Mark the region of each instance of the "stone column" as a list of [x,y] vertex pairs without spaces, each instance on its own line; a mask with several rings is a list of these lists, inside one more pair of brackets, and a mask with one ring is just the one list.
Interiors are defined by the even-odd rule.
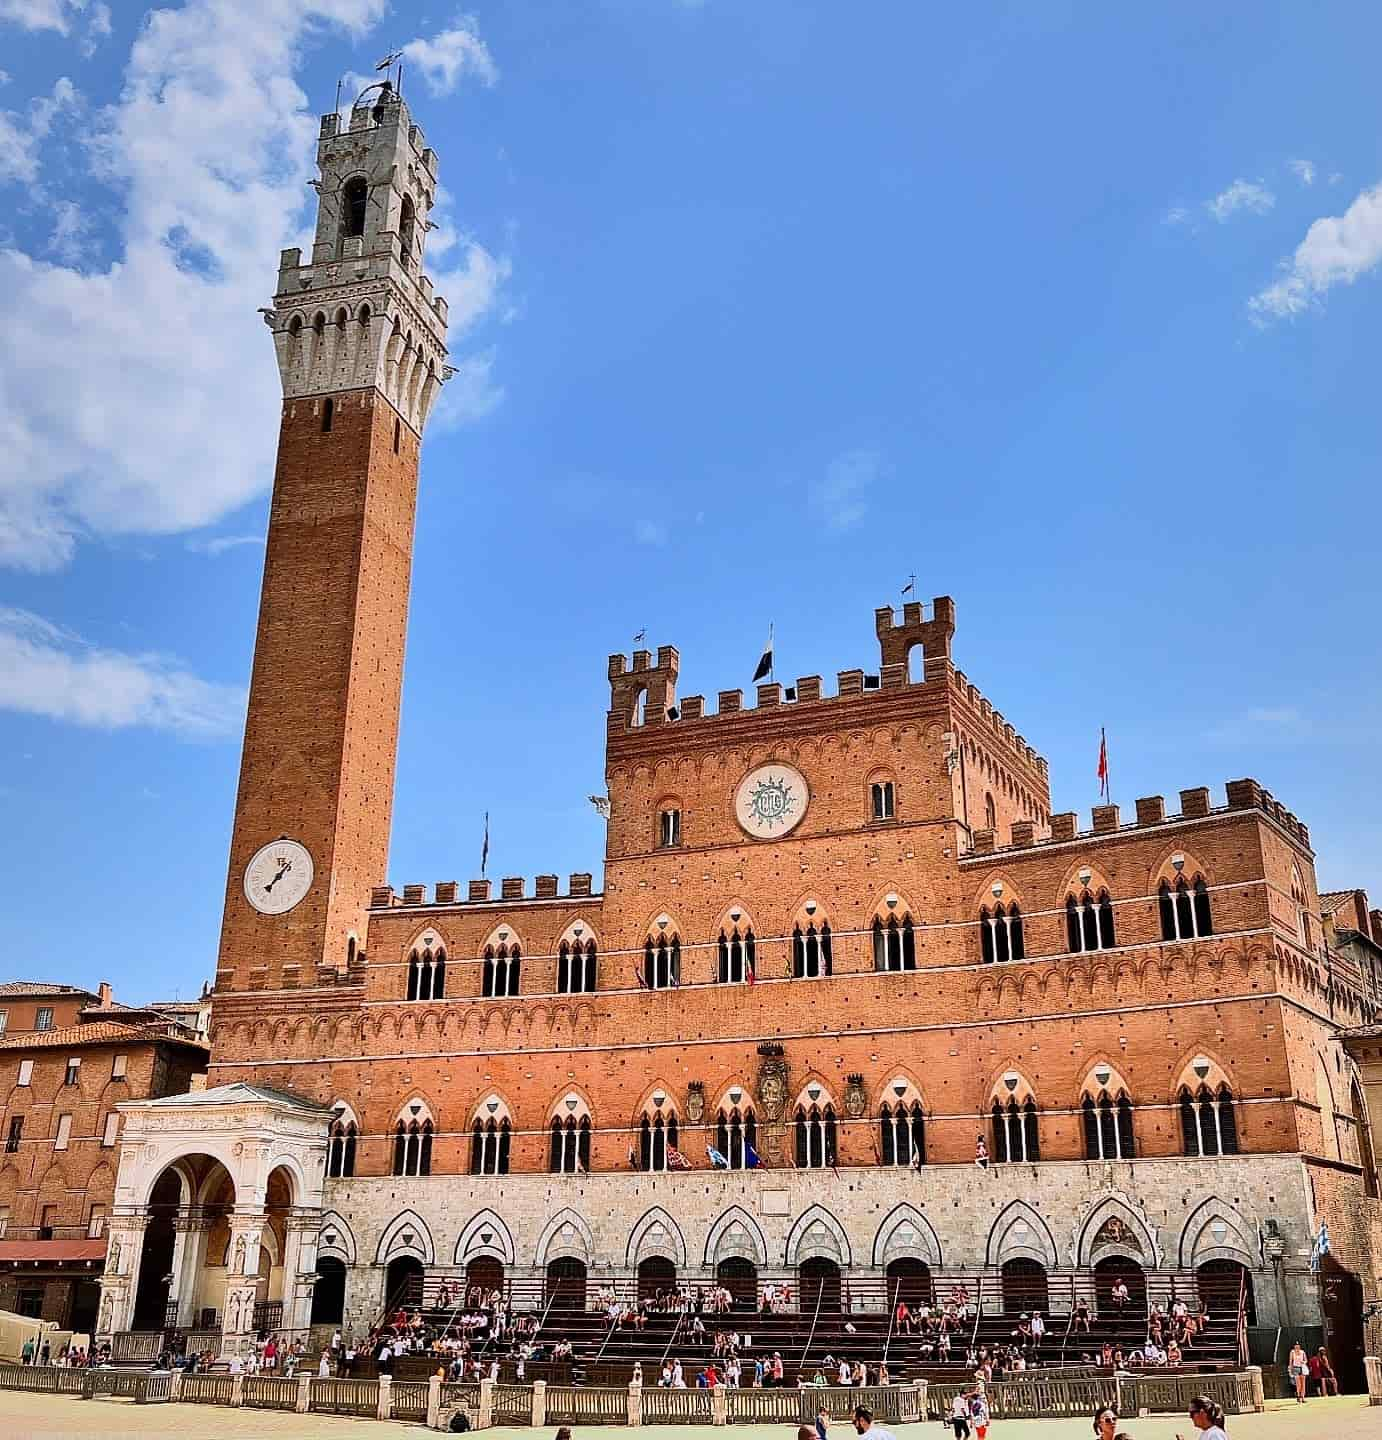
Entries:
[[429,1377],[428,1390],[427,1427],[434,1430],[438,1428],[441,1409],[441,1393],[442,1379],[440,1375],[434,1374]]
[[628,1391],[627,1423],[631,1426],[642,1426],[642,1413],[641,1386],[635,1382],[631,1382]]
[[315,1281],[320,1212],[295,1212],[287,1218],[283,1263],[283,1328],[292,1331],[305,1331],[309,1327]]
[[260,1243],[265,1217],[262,1211],[234,1214],[230,1221],[230,1241],[225,1308],[222,1320],[221,1358],[244,1354],[248,1350],[253,1334],[254,1307],[256,1302]]
[[173,1278],[168,1299],[176,1304],[177,1326],[183,1329],[196,1328],[196,1293],[198,1279],[204,1264],[206,1239],[210,1229],[210,1221],[203,1218],[180,1215],[175,1222],[175,1237],[171,1271]]
[[378,1381],[378,1392],[376,1418],[380,1420],[388,1420],[392,1418],[391,1375],[381,1374]]
[[477,1429],[487,1429],[492,1427],[493,1421],[493,1396],[494,1382],[487,1378],[480,1380],[479,1391]]
[[712,1408],[712,1426],[726,1426],[728,1422],[728,1414],[727,1391],[723,1385],[717,1385],[711,1390]]
[[108,1229],[109,1236],[97,1325],[97,1335],[106,1340],[115,1332],[128,1330],[131,1325],[142,1257],[144,1239],[150,1217],[146,1214],[111,1217]]

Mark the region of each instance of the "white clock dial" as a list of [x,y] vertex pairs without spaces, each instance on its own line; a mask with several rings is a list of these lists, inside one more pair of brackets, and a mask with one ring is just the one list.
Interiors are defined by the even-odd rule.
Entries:
[[790,765],[768,764],[756,768],[741,781],[736,791],[734,805],[736,818],[743,829],[754,838],[780,837],[795,828],[804,818],[809,800],[808,786],[800,772]]
[[312,885],[314,870],[312,859],[307,849],[296,840],[280,839],[262,847],[249,862],[244,875],[244,891],[247,899],[256,910],[269,915],[284,914],[296,906],[305,896]]

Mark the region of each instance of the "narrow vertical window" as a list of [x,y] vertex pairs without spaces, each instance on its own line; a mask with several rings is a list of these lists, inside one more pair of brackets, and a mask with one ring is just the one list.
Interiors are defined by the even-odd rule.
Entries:
[[329,397],[324,400],[322,411],[321,429],[323,433],[332,431],[334,416],[334,400]]
[[401,433],[401,420],[396,416],[393,437],[393,452],[396,454],[400,453]]

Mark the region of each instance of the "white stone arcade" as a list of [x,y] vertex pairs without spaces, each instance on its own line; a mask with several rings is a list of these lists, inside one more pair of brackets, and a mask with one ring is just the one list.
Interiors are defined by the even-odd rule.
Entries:
[[275,1330],[298,1331],[308,1328],[315,1281],[330,1110],[268,1087],[237,1083],[215,1089],[120,1105],[124,1126],[97,1331],[102,1340],[122,1331],[202,1330],[201,1319],[214,1310],[222,1354],[241,1353],[254,1330],[257,1307],[274,1307]]

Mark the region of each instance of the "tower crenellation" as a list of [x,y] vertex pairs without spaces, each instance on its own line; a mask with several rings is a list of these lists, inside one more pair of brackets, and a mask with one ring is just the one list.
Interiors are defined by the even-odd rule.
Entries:
[[422,270],[437,181],[437,159],[392,87],[382,87],[377,95],[353,106],[349,127],[342,131],[337,114],[324,116],[318,147],[318,210],[313,247],[307,263],[298,247],[282,251],[274,306],[262,312],[272,330],[285,399],[293,400],[364,388],[378,389],[416,433],[421,433],[441,385],[450,375],[446,357],[447,304]]

